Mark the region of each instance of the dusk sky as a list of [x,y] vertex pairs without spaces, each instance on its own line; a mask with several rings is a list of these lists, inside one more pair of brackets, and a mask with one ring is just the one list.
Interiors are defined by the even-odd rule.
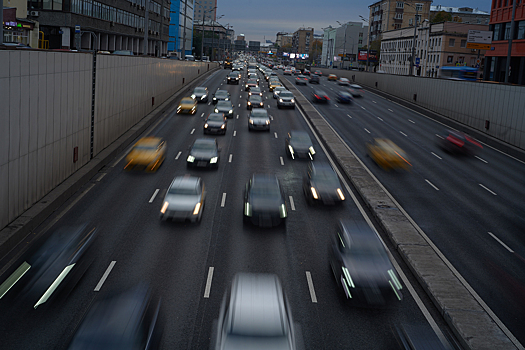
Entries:
[[[277,0],[250,1],[243,0],[217,0],[217,17],[224,15],[219,21],[222,25],[230,24],[235,31],[235,35],[245,34],[247,41],[259,41],[263,43],[263,39],[275,41],[277,32],[281,31],[294,33],[299,27],[314,27],[314,33],[323,33],[322,28],[330,26],[338,27],[337,20],[342,23],[350,21],[360,21],[359,14],[368,19],[369,11],[368,6],[376,1],[366,0],[332,0],[328,1],[316,0],[289,1]],[[432,5],[452,6],[477,8],[483,11],[490,12],[491,0],[449,0],[445,2],[434,1]]]

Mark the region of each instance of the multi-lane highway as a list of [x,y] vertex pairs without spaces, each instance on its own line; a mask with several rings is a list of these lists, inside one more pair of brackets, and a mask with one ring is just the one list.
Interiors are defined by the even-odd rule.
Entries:
[[[335,101],[336,92],[347,88],[323,77],[319,88],[325,91],[332,100],[326,105],[316,105],[318,110],[426,234],[521,343],[525,343],[525,320],[522,316],[525,311],[525,276],[524,272],[525,248],[522,232],[525,225],[525,163],[486,145],[474,158],[448,154],[438,147],[439,135],[449,127],[373,93],[366,91],[350,105],[340,104]],[[377,137],[390,139],[406,152],[412,166],[410,172],[387,172],[376,165],[366,153],[365,143]],[[300,92],[309,98],[312,86],[296,86]],[[285,76],[290,82],[294,84],[294,77]]]
[[[97,226],[99,234],[93,263],[75,289],[65,298],[36,310],[30,305],[0,301],[2,348],[11,349],[65,348],[91,303],[110,294],[145,281],[161,298],[165,322],[161,348],[167,349],[202,349],[208,347],[223,296],[236,272],[264,272],[278,274],[288,297],[294,318],[299,325],[306,349],[399,349],[394,326],[402,324],[433,325],[448,338],[450,332],[430,302],[402,262],[399,272],[403,276],[404,300],[385,309],[348,307],[328,265],[328,246],[339,218],[362,218],[360,207],[349,198],[341,207],[308,207],[301,188],[307,162],[289,159],[285,152],[284,136],[292,129],[310,132],[319,159],[327,159],[299,110],[279,110],[265,82],[261,83],[265,106],[272,117],[271,132],[249,132],[244,85],[226,85],[227,70],[219,70],[200,83],[213,92],[218,88],[229,90],[235,107],[233,119],[229,119],[226,135],[216,136],[221,150],[219,170],[186,169],[186,158],[189,146],[197,137],[203,137],[203,120],[214,108],[209,104],[199,104],[196,115],[175,115],[176,104],[143,135],[154,135],[167,140],[168,151],[165,162],[155,174],[124,170],[123,152],[54,215],[38,229],[38,233],[81,223]],[[370,93],[349,106],[334,104],[334,91],[341,88],[323,78],[320,83],[333,100],[326,106],[316,106],[343,138],[512,331],[523,342],[523,294],[523,242],[519,234],[524,218],[523,164],[488,147],[476,158],[457,158],[443,153],[435,146],[434,139],[444,126]],[[253,173],[275,173],[284,187],[289,215],[286,226],[264,229],[243,224],[243,192],[245,183]],[[207,191],[202,222],[194,225],[159,221],[159,213],[165,192],[174,177],[188,173],[203,178]],[[410,173],[384,172],[365,156],[365,141],[377,136],[390,138],[408,153],[413,167]],[[308,97],[310,86],[299,88]]]

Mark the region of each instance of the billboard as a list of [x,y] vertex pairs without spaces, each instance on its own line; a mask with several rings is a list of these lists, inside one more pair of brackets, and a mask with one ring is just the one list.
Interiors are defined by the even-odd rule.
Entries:
[[493,31],[468,30],[467,43],[466,47],[471,49],[475,49],[490,50],[492,41]]
[[[359,50],[358,53],[358,61],[367,61],[367,50]],[[370,50],[369,61],[370,62],[377,62],[377,51],[375,50]]]

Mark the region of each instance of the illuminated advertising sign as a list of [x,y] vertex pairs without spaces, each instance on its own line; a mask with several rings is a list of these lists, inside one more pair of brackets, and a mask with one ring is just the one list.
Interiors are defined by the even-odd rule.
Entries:
[[[367,50],[359,50],[358,53],[358,61],[367,61]],[[377,51],[375,50],[370,50],[369,62],[377,62]]]
[[296,55],[295,53],[290,53],[290,58],[293,59],[297,56]]

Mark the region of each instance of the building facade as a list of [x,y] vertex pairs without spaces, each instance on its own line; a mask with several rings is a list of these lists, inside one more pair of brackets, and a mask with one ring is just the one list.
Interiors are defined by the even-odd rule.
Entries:
[[414,26],[417,15],[417,20],[418,26],[424,19],[429,19],[430,13],[430,6],[433,0],[402,0],[398,1],[386,0],[382,0],[376,2],[369,6],[369,19],[371,42],[381,37],[383,32]]
[[250,53],[256,54],[259,53],[259,52],[261,48],[261,43],[258,41],[249,41],[248,45],[248,49]]
[[195,20],[212,20],[216,21],[217,0],[195,0],[195,7],[194,5],[195,12],[194,16]]
[[245,52],[247,49],[247,47],[244,34],[240,34],[234,42],[234,50],[238,52]]
[[438,13],[443,11],[451,14],[453,22],[458,22],[472,24],[478,24],[489,25],[490,13],[478,9],[474,9],[467,7],[454,7],[438,5],[431,5],[430,8],[430,20],[432,20]]
[[298,54],[309,54],[311,44],[313,40],[313,32],[314,32],[313,28],[300,28],[295,32],[293,33],[292,40],[292,52]]
[[357,58],[358,50],[367,45],[368,33],[368,26],[363,26],[363,22],[347,22],[336,29],[336,36],[334,46],[334,56],[339,57],[343,64],[343,68],[353,62],[357,62]]
[[321,60],[320,65],[326,67],[332,67],[335,57],[335,44],[336,40],[337,28],[333,28],[331,26],[322,29],[324,30],[323,37],[323,44],[322,49]]
[[[60,1],[38,0],[29,0],[27,3],[28,19],[39,22],[41,35],[48,43],[50,49],[92,49],[105,51],[128,50],[138,54],[157,55],[166,54],[167,50],[170,6],[169,0],[123,0],[119,1],[107,0],[64,0]],[[80,28],[80,33],[75,33],[75,28]],[[146,17],[146,6],[148,10]]]
[[278,32],[276,35],[276,39],[275,44],[279,47],[280,47],[293,44],[292,43],[292,39],[294,37],[290,34],[286,32]]
[[[462,65],[471,67],[482,66],[485,52],[466,48],[468,30],[487,30],[489,26],[483,25],[449,22],[444,22],[432,24],[425,20],[422,27],[418,27],[415,44],[415,62],[413,74],[418,76],[437,77],[441,67]],[[414,36],[414,28],[405,28],[382,33],[380,65],[379,69],[386,73],[402,75],[408,75],[410,71],[410,60],[412,56],[412,47]]]
[[[489,29],[493,32],[491,50],[487,51],[485,64],[484,79],[492,81],[504,82],[506,74],[506,66],[510,67],[509,71],[508,82],[514,84],[525,85],[525,2],[519,0],[516,4],[514,23],[514,30],[511,34],[511,24],[514,1],[492,0]],[[512,37],[511,56],[510,63],[507,59],[509,41]]]
[[[27,19],[27,0],[4,0],[3,15],[3,42],[19,42],[30,46],[33,48],[45,48],[45,42],[39,42],[39,23],[36,21]],[[39,44],[43,44],[40,47]]]
[[[183,55],[188,55],[192,53],[193,36],[194,6],[194,0],[172,0],[170,14],[168,52],[176,51],[179,52]],[[186,43],[184,46],[184,39]]]

